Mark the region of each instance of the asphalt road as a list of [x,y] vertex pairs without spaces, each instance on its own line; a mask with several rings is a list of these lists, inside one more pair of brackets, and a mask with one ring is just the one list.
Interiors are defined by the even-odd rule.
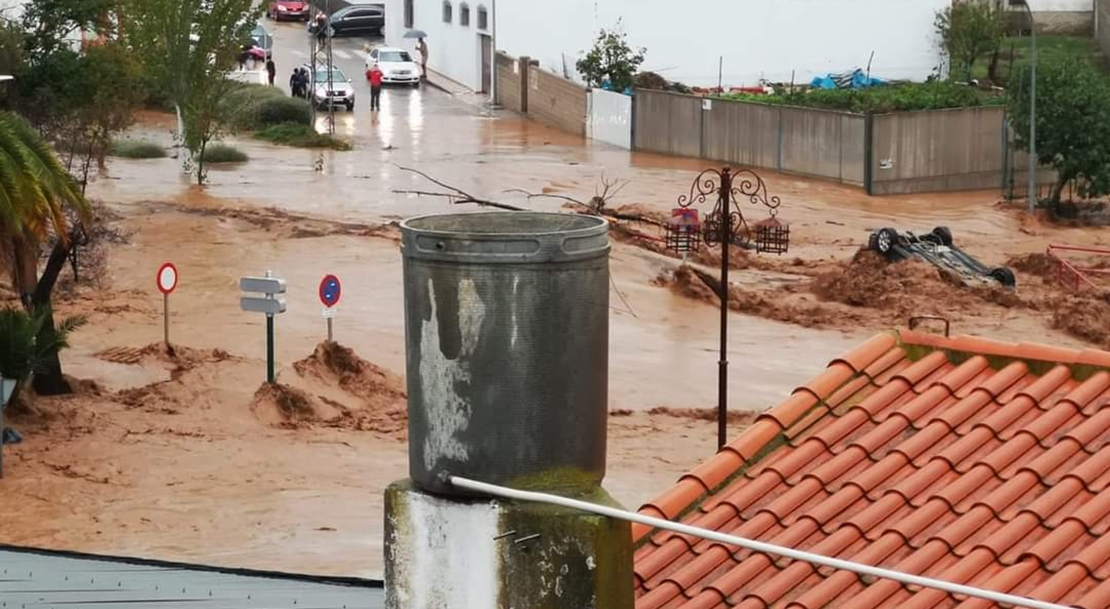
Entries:
[[[274,38],[273,58],[277,69],[276,84],[288,93],[290,76],[294,67],[309,63],[310,45],[309,35],[303,22],[276,22],[264,17],[262,23]],[[343,36],[334,38],[332,44],[333,63],[353,84],[356,94],[356,114],[362,105],[369,111],[370,88],[364,76],[365,68],[366,47],[384,44],[382,37],[360,36]],[[422,86],[418,89],[407,86],[393,86],[382,93],[404,106],[404,98],[425,93],[422,89],[429,88]],[[346,110],[337,107],[337,121]],[[428,91],[429,96],[440,93]]]

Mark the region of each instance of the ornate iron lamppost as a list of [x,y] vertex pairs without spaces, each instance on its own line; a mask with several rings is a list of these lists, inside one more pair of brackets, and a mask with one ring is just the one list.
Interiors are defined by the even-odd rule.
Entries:
[[[744,216],[739,204],[743,201],[766,208],[771,217],[754,225],[756,252],[786,253],[789,242],[789,226],[775,217],[781,200],[776,196],[768,196],[765,184],[759,175],[748,169],[733,170],[727,166],[720,169],[707,169],[700,173],[691,186],[690,194],[679,196],[671,221],[666,228],[666,244],[668,249],[685,254],[700,247],[698,236],[709,246],[721,244],[721,279],[718,291],[720,302],[720,346],[718,392],[718,450],[727,443],[728,340],[729,284],[729,245],[749,247],[752,241],[752,230]],[[713,209],[699,225],[696,211],[689,207],[704,204],[713,200]]]

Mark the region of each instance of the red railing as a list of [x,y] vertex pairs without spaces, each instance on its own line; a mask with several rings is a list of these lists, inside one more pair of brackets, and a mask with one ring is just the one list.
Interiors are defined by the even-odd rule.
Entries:
[[1067,253],[1074,253],[1110,257],[1110,249],[1105,248],[1051,244],[1046,248],[1046,255],[1057,264],[1057,278],[1075,293],[1086,286],[1097,290],[1101,288],[1091,279],[1103,276],[1110,275],[1110,259],[1105,267],[1099,266],[1083,266],[1066,258]]

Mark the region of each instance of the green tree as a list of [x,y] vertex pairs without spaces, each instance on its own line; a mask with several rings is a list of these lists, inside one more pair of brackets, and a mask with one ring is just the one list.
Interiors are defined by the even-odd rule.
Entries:
[[69,48],[70,41],[78,38],[82,30],[97,29],[99,33],[107,34],[112,22],[105,17],[118,8],[119,0],[35,0],[26,4],[22,18],[26,50],[32,61]]
[[607,77],[614,91],[622,91],[632,86],[640,65],[645,61],[646,48],[633,49],[626,41],[626,34],[621,28],[620,20],[613,30],[601,29],[593,47],[576,62],[576,68],[584,77],[590,86],[599,87]]
[[[936,13],[934,25],[940,40],[940,46],[948,56],[953,77],[958,75],[967,80],[971,79],[973,66],[980,58],[997,53],[1006,35],[1009,25],[1007,12],[999,0],[966,0],[955,2]],[[995,80],[996,59],[991,61],[990,80]]]
[[147,74],[160,91],[164,91],[173,104],[178,117],[178,136],[189,152],[198,183],[203,185],[205,173],[201,154],[208,144],[224,130],[232,117],[227,99],[240,85],[228,77],[238,64],[237,59],[255,23],[265,10],[265,3],[257,3],[253,0],[125,0],[127,17],[123,26],[130,46],[143,58]]
[[[9,112],[0,112],[0,241],[12,262],[10,271],[13,285],[19,292],[24,305],[29,311],[45,310],[38,338],[44,344],[52,344],[56,339],[57,332],[49,306],[53,286],[67,259],[70,236],[66,212],[73,211],[80,221],[87,221],[89,208],[80,188],[48,146],[45,140],[21,117]],[[35,378],[35,390],[43,394],[67,393],[71,390],[62,375],[60,360],[56,354],[47,361],[44,372]],[[39,273],[40,244],[52,235],[61,245],[53,248],[44,269]]]
[[[1054,208],[1059,202],[1063,187],[1071,180],[1080,178],[1081,195],[1098,196],[1110,194],[1110,85],[1104,75],[1088,62],[1062,59],[1043,59],[1037,63],[1036,97],[1036,143],[1038,163],[1055,168],[1057,179],[1051,191],[1048,203]],[[1019,149],[1029,151],[1030,103],[1030,65],[1024,65],[1019,70],[1020,85],[1008,89],[1008,117]]]

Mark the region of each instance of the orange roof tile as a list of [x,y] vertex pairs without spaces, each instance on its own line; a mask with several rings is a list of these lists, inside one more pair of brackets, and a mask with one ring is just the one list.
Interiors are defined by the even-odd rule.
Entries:
[[[1011,344],[965,336],[949,338],[903,330],[876,336],[830,364],[826,370],[759,418],[716,455],[681,478],[675,487],[640,509],[641,513],[825,555],[1090,609],[1110,607],[1110,366],[1110,353],[1092,350],[1077,351],[1033,343]],[[994,608],[992,603],[855,575],[639,525],[634,527],[637,609],[789,608],[850,607],[854,609],[959,607]]]

